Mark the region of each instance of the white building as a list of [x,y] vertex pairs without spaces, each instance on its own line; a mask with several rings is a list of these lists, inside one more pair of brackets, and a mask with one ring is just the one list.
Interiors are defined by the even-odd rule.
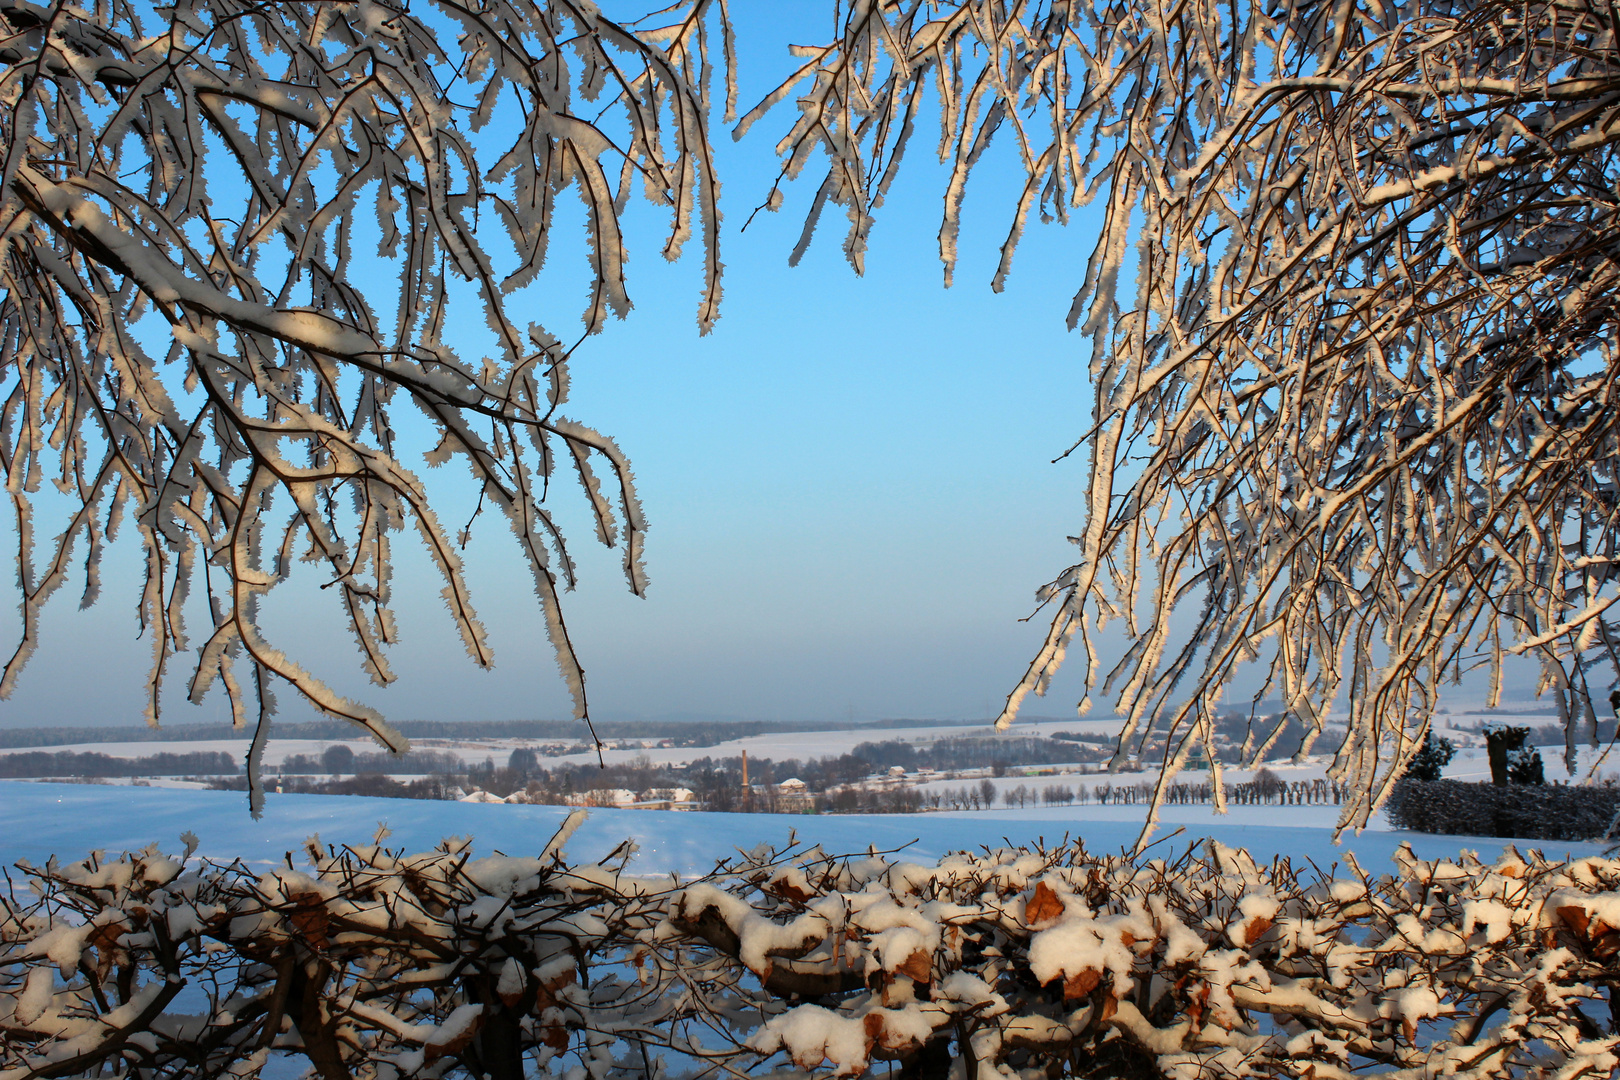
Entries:
[[636,794],[628,789],[594,789],[589,791],[570,793],[565,800],[567,805],[593,807],[628,807],[637,801]]
[[681,787],[671,788],[649,789],[634,806],[641,809],[696,810],[698,805],[694,791]]

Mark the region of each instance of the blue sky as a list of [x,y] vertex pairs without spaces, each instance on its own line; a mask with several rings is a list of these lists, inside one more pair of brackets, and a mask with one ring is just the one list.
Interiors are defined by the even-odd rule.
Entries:
[[[843,213],[831,212],[800,267],[786,265],[820,172],[814,167],[788,190],[786,206],[739,231],[778,169],[771,145],[789,118],[784,110],[735,145],[723,131],[718,146],[724,194],[725,301],[716,331],[700,339],[693,320],[700,281],[694,257],[670,266],[658,255],[660,216],[645,207],[631,211],[629,284],[635,311],[576,352],[570,415],[617,437],[632,459],[649,519],[650,596],[637,600],[624,588],[616,554],[593,544],[576,487],[565,483],[552,499],[574,542],[583,580],[565,607],[586,670],[594,714],[604,718],[688,714],[773,718],[992,715],[1040,640],[1043,624],[1026,622],[1035,588],[1067,564],[1079,522],[1082,461],[1050,464],[1086,426],[1090,409],[1083,340],[1063,325],[1093,234],[1085,224],[1031,229],[1005,294],[988,289],[1018,175],[1010,155],[988,162],[969,195],[956,288],[944,290],[936,242],[942,176],[925,128],[875,233],[863,279],[842,258]],[[299,661],[394,719],[564,717],[569,710],[525,575],[502,525],[486,521],[467,552],[475,596],[496,648],[496,671],[484,674],[464,659],[421,553],[401,542],[397,591],[405,639],[394,654],[400,682],[386,691],[369,686],[313,575],[282,585],[266,604],[266,630]],[[102,602],[80,613],[70,583],[47,611],[43,645],[1,716],[9,724],[135,723],[149,646],[135,639],[138,549],[127,535],[109,558]],[[744,108],[788,62],[782,42],[811,38],[825,4],[738,6]],[[580,223],[563,218],[547,270],[534,292],[541,319],[567,340],[576,334],[584,288]],[[223,718],[223,703],[188,706],[177,678],[165,699],[168,723]],[[448,468],[429,480],[448,507],[467,501],[466,485]],[[1080,691],[1072,677],[1033,712],[1066,715]],[[310,711],[282,692],[284,716],[305,719]]]

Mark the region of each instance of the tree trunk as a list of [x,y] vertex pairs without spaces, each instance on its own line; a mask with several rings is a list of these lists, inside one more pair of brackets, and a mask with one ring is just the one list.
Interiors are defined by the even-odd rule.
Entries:
[[1487,750],[1493,785],[1504,786],[1508,785],[1507,764],[1508,750],[1506,732],[1502,730],[1486,731]]
[[287,997],[287,1011],[294,1019],[306,1056],[323,1080],[353,1080],[343,1058],[335,1033],[336,1026],[324,1007],[322,994],[331,974],[330,966],[322,961],[313,977],[306,976],[304,966],[296,962]]

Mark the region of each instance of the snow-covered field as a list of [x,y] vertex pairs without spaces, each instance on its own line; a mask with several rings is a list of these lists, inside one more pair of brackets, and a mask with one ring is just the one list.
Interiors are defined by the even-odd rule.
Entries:
[[[0,782],[0,866],[21,858],[80,857],[92,847],[138,848],[154,842],[172,849],[188,828],[200,835],[203,855],[265,863],[279,861],[314,832],[336,842],[364,842],[383,820],[395,831],[389,844],[423,850],[447,835],[473,835],[480,850],[537,851],[562,818],[563,808],[272,794],[264,821],[252,822],[241,794],[182,789],[177,782],[154,780],[141,787]],[[599,854],[631,836],[641,845],[640,868],[647,873],[700,873],[741,846],[783,842],[795,827],[831,851],[912,846],[913,857],[931,859],[954,849],[1080,836],[1095,851],[1134,844],[1143,811],[1139,807],[1086,804],[911,815],[809,817],[598,810],[576,840],[576,855]],[[1331,838],[1337,806],[1235,807],[1223,818],[1204,806],[1167,807],[1161,836],[1179,826],[1188,830],[1169,844],[1207,835],[1251,848],[1258,855],[1306,856],[1325,866],[1352,849],[1368,864],[1382,864],[1403,838],[1427,855],[1453,854],[1464,846],[1492,855],[1501,840],[1412,836],[1390,831],[1380,817],[1371,830],[1335,848]],[[861,742],[900,739],[914,742],[985,733],[984,726],[942,725],[936,727],[765,734],[706,747],[609,750],[610,762],[645,756],[655,762],[684,763],[703,757],[814,758],[844,754]],[[45,749],[91,751],[126,757],[211,750],[245,753],[244,741],[114,742]],[[1047,785],[1137,784],[1153,774],[1085,775],[1076,768],[1054,776],[1023,775],[1023,768],[991,781],[998,795],[1022,783],[1036,800]],[[458,753],[466,762],[503,761],[510,750],[530,741],[422,739],[419,748]],[[1108,718],[1016,724],[1013,736],[1047,735],[1056,730],[1108,734],[1118,721]],[[1482,747],[1462,746],[1446,772],[1452,778],[1478,780],[1490,775]],[[273,765],[296,753],[317,758],[332,741],[275,739],[266,758]],[[1322,756],[1300,765],[1269,766],[1285,781],[1323,777],[1329,758]],[[1579,773],[1583,778],[1597,761],[1599,777],[1620,775],[1620,754],[1605,758],[1583,749]],[[924,793],[979,786],[980,774],[921,784]],[[1479,719],[1522,723],[1543,718],[1496,715],[1441,718],[1472,728]],[[1549,780],[1562,779],[1561,746],[1542,748]],[[1574,854],[1596,853],[1598,845],[1541,845]],[[1252,773],[1229,768],[1227,782],[1244,783]],[[343,740],[357,752],[377,749],[367,741]],[[1197,784],[1206,774],[1189,771],[1184,779]]]
[[[924,744],[942,738],[991,735],[994,730],[983,724],[832,731],[771,733],[730,740],[706,747],[608,749],[603,756],[608,763],[624,763],[643,756],[655,764],[684,764],[704,757],[717,758],[737,757],[746,750],[752,758],[768,757],[777,760],[834,757],[847,753],[862,743],[898,740]],[[238,757],[245,755],[249,741],[246,735],[242,739],[150,742],[102,742],[46,747],[0,748],[0,755],[39,751],[100,753],[117,758],[138,758],[160,753],[226,752]],[[413,748],[455,754],[466,763],[480,763],[492,757],[501,765],[511,750],[557,740],[511,739],[464,740],[424,738],[412,742]],[[377,753],[381,748],[369,739],[317,740],[271,738],[265,752],[265,763],[276,766],[294,754],[318,758],[326,748],[341,742],[357,752]],[[1119,726],[1116,718],[1097,720],[1052,721],[1018,724],[1008,733],[1009,737],[1045,736],[1058,731],[1110,736]],[[545,760],[547,764],[566,762],[596,763],[595,752],[586,751]]]
[[[625,763],[642,756],[654,764],[685,764],[701,758],[733,758],[745,751],[753,758],[805,760],[840,756],[864,742],[905,741],[924,745],[937,739],[992,735],[989,725],[957,723],[928,727],[867,728],[843,731],[777,732],[730,740],[706,747],[608,749],[603,756],[608,763]],[[1464,745],[1479,740],[1470,732],[1482,724],[1526,724],[1534,726],[1556,722],[1556,717],[1508,712],[1447,714],[1436,718],[1436,730],[1459,744],[1458,757],[1446,774],[1464,780],[1489,776],[1482,749]],[[223,751],[241,759],[249,748],[247,736],[240,739],[157,742],[99,742],[47,747],[0,748],[0,755],[42,750],[99,753],[118,758],[137,758],[155,754]],[[421,738],[413,741],[414,748],[457,755],[466,765],[491,759],[502,765],[512,750],[557,740]],[[1108,716],[1095,719],[1049,720],[1016,723],[1007,738],[1048,736],[1057,731],[1107,737],[1117,734],[1119,718]],[[317,740],[271,738],[264,761],[274,767],[295,754],[318,759],[325,749],[340,742],[358,753],[377,753],[381,748],[369,739]],[[1561,746],[1543,748],[1549,779],[1564,777]],[[1289,771],[1288,779],[1310,779],[1324,774],[1323,765],[1296,767],[1271,765],[1276,772]],[[579,753],[544,759],[546,764],[596,762],[596,753],[583,750]],[[1603,762],[1600,773],[1620,776],[1620,753]],[[1228,778],[1235,783],[1248,778],[1248,774],[1229,771]],[[1583,749],[1582,769],[1593,761],[1591,752]]]
[[[1036,799],[1048,785],[1059,785],[1077,789],[1110,786],[1129,786],[1156,780],[1156,772],[1097,773],[1098,765],[1087,766],[1084,772],[1079,765],[1051,765],[1036,767],[1015,767],[1004,777],[990,778],[999,802],[1005,792],[1022,785]],[[1444,772],[1448,779],[1483,782],[1491,777],[1485,749],[1462,746]],[[1612,753],[1580,747],[1573,782],[1582,782],[1596,764],[1598,778],[1620,779],[1620,750]],[[1332,755],[1314,755],[1303,763],[1271,762],[1265,767],[1285,782],[1308,781],[1326,777]],[[979,771],[970,770],[953,779],[933,779],[915,787],[925,794],[954,792],[978,787],[983,781]],[[1563,746],[1540,747],[1548,782],[1571,780],[1562,760]],[[1222,773],[1226,784],[1241,784],[1252,780],[1256,771],[1228,767]],[[1208,782],[1207,770],[1189,769],[1181,774],[1178,781],[1194,785]]]
[[[478,852],[533,853],[540,850],[566,814],[562,807],[473,804],[309,795],[270,795],[263,820],[252,821],[240,793],[0,781],[0,863],[81,857],[94,847],[115,851],[155,844],[178,851],[182,831],[198,835],[201,855],[266,865],[283,860],[289,851],[298,863],[303,840],[316,833],[329,842],[367,843],[382,821],[392,830],[388,845],[423,851],[448,835],[473,835]],[[795,829],[801,839],[841,853],[905,847],[910,858],[928,862],[952,850],[1079,838],[1093,851],[1116,850],[1134,843],[1141,821],[1140,807],[1091,806],[909,815],[751,815],[621,810],[595,810],[569,846],[574,858],[600,856],[628,837],[640,845],[635,867],[646,874],[700,874],[737,849],[784,842]],[[1368,869],[1383,869],[1398,844],[1408,840],[1423,857],[1451,856],[1466,847],[1493,858],[1505,841],[1488,838],[1438,837],[1389,831],[1386,825],[1332,844],[1335,807],[1239,807],[1222,819],[1202,807],[1167,807],[1163,836],[1182,825],[1187,831],[1165,841],[1165,848],[1182,848],[1192,839],[1209,835],[1267,859],[1276,855],[1310,859],[1325,869],[1351,851]],[[1555,856],[1597,854],[1600,845],[1524,841]]]

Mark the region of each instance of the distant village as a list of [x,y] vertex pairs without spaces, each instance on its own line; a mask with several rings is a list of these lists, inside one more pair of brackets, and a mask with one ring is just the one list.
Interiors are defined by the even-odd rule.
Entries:
[[[291,729],[263,770],[266,786],[276,792],[627,809],[758,813],[907,813],[1082,804],[1130,804],[1150,800],[1164,743],[1156,735],[1120,754],[1113,720],[1022,723],[1010,733],[993,733],[983,724],[904,722],[894,728],[763,730],[760,722],[697,726],[635,724],[593,743],[578,740],[579,726],[522,722],[458,726],[436,722],[412,732],[413,748],[402,756],[381,753],[332,726]],[[1326,777],[1327,758],[1316,752],[1299,720],[1276,713],[1253,717],[1237,710],[1220,717],[1213,732],[1215,753],[1224,768],[1221,792],[1214,790],[1208,761],[1196,753],[1165,796],[1172,803],[1244,803],[1321,804],[1338,802],[1343,793]],[[13,747],[0,746],[0,777],[243,790],[246,785],[241,746],[221,739],[116,741],[39,745],[27,731],[12,733]],[[1445,728],[1459,748],[1477,743],[1481,718],[1457,718]],[[1263,746],[1268,765],[1256,771],[1235,768]],[[1329,750],[1338,740],[1331,728],[1320,745]]]

